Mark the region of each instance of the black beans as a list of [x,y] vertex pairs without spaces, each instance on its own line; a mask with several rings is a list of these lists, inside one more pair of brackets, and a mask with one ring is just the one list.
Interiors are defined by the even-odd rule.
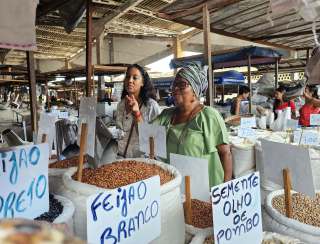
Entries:
[[56,199],[54,197],[51,193],[49,196],[49,211],[44,213],[35,219],[36,220],[46,221],[52,223],[63,211],[63,205]]

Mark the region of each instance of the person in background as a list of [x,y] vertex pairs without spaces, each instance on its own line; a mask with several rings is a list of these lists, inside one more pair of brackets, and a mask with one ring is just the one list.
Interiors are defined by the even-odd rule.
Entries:
[[310,126],[310,115],[313,114],[319,114],[320,112],[320,107],[315,105],[316,104],[312,103],[313,99],[319,99],[319,97],[317,93],[317,89],[316,86],[314,86],[308,85],[305,89],[305,97],[306,103],[300,108],[299,113],[300,111],[299,123],[300,125],[305,126]]
[[167,98],[165,100],[165,105],[169,107],[173,105],[174,105],[174,98],[171,93],[172,92],[169,92]]
[[209,164],[208,168],[209,182],[209,186],[211,187],[227,181],[231,180],[232,176],[232,161],[227,130],[224,122],[218,111],[211,107],[205,106],[200,103],[199,99],[205,92],[208,86],[207,73],[201,67],[196,64],[189,64],[188,66],[181,69],[177,74],[173,83],[172,90],[175,102],[175,106],[164,110],[153,122],[167,128],[167,163],[168,163],[170,153],[178,154],[207,159]]
[[277,88],[275,92],[275,99],[273,107],[273,110],[275,114],[275,120],[277,117],[277,110],[284,110],[289,107],[291,108],[292,119],[296,117],[296,108],[294,102],[291,100],[290,100],[286,102],[284,101],[285,89],[285,88],[280,86],[280,87]]
[[233,99],[230,111],[231,115],[239,115],[248,114],[249,112],[249,110],[247,106],[241,106],[241,105],[243,101],[247,101],[250,94],[250,88],[246,86],[241,86],[239,89],[239,93],[237,97]]
[[116,117],[116,127],[121,130],[121,135],[118,141],[118,154],[122,157],[139,157],[143,154],[139,150],[139,139],[137,123],[141,121],[151,122],[160,112],[160,108],[158,104],[155,100],[156,96],[155,90],[148,74],[142,67],[136,64],[133,64],[127,68],[126,75],[124,81],[124,89],[122,93],[121,100],[117,106]]

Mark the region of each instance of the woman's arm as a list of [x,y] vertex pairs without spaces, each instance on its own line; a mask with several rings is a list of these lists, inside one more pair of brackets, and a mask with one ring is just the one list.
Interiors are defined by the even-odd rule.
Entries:
[[235,103],[236,101],[235,114],[236,115],[240,115],[240,109],[241,99],[237,98],[236,99]]
[[130,110],[134,116],[136,121],[138,122],[142,122],[143,121],[143,117],[140,110],[139,105],[139,104],[133,95],[129,96],[127,94],[126,99],[127,103],[130,108]]
[[226,182],[232,179],[232,160],[230,148],[230,145],[226,144],[222,144],[217,146],[218,152],[224,171],[224,182]]

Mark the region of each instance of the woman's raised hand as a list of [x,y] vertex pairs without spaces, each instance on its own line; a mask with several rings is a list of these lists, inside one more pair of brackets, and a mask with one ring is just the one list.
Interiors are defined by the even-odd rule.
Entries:
[[139,104],[135,97],[133,96],[135,95],[126,95],[126,102],[128,106],[130,111],[135,114],[136,113],[138,113],[140,109],[139,108]]

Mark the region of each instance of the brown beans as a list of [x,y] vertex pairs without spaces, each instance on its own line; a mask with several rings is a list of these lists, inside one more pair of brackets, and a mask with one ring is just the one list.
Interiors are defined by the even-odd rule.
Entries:
[[[316,198],[312,199],[300,193],[299,193],[292,194],[292,196],[293,219],[294,219],[306,224],[311,225],[318,227],[320,227],[320,194],[316,194]],[[272,199],[272,206],[278,211],[282,214],[285,215],[285,210],[284,195],[280,195]]]
[[212,213],[212,207],[211,203],[202,201],[196,199],[192,199],[191,201],[192,217],[192,224],[194,227],[201,228],[205,228],[212,227],[213,225],[212,220],[213,222]]
[[[60,169],[74,167],[78,166],[79,162],[79,158],[77,155],[76,157],[72,157],[72,158],[59,161],[54,162],[49,165],[49,168],[62,168]],[[86,155],[84,158],[84,164],[87,160]]]
[[[84,183],[97,186],[98,187],[112,189],[122,186],[130,184],[149,178],[156,175],[160,175],[160,181],[161,185],[170,181],[175,177],[169,172],[164,170],[160,167],[154,164],[149,164],[131,160],[133,161],[121,161],[101,166],[101,167],[94,169],[87,168],[83,170],[82,181]],[[77,175],[76,172],[73,176],[73,179],[77,179]]]

